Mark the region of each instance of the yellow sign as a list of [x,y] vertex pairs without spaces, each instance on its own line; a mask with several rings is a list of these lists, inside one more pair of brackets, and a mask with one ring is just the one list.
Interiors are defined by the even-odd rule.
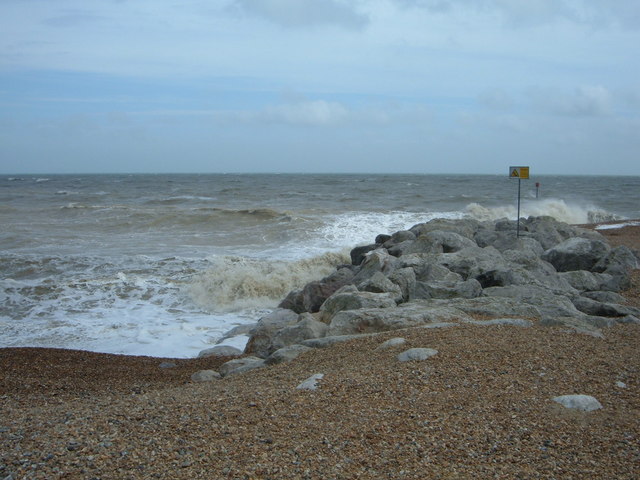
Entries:
[[513,166],[509,167],[509,177],[511,178],[522,179],[529,179],[529,167],[527,166]]

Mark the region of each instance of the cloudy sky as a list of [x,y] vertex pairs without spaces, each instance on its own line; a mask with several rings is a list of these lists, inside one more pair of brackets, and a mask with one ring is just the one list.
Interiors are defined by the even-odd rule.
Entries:
[[640,174],[640,2],[636,0],[321,0],[0,0],[0,173],[169,172],[337,172],[506,173],[509,165],[530,165],[534,174]]

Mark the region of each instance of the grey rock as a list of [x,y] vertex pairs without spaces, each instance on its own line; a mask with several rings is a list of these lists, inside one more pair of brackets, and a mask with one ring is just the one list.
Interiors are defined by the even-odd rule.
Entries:
[[363,292],[380,293],[388,293],[392,295],[395,302],[398,303],[403,300],[403,293],[401,288],[382,273],[377,271],[373,276],[357,285],[358,289]]
[[447,219],[439,218],[428,222],[415,225],[409,230],[412,232],[418,237],[432,231],[440,231],[453,232],[469,239],[472,239],[480,227],[480,222],[472,219]]
[[305,312],[306,308],[304,302],[303,289],[291,290],[284,299],[278,304],[278,308],[284,309],[291,310],[299,314]]
[[221,378],[221,375],[217,372],[213,370],[201,370],[191,375],[191,380],[194,382],[209,382]]
[[588,395],[565,395],[552,398],[554,402],[558,403],[566,408],[589,412],[603,408],[599,401],[593,397]]
[[231,360],[221,365],[219,370],[220,376],[225,377],[241,373],[258,368],[264,367],[265,363],[263,359],[249,356],[250,357],[245,357]]
[[450,253],[459,251],[469,247],[477,247],[477,244],[472,240],[455,232],[439,230],[435,230],[424,234],[425,237],[431,240],[437,249],[438,253]]
[[538,307],[506,296],[496,296],[494,297],[480,297],[472,299],[455,299],[441,300],[439,299],[427,301],[433,306],[447,306],[464,312],[470,315],[478,314],[493,317],[511,317],[513,316],[536,319],[541,317]]
[[320,321],[328,324],[339,312],[346,310],[356,310],[366,308],[390,308],[396,306],[395,295],[388,293],[378,293],[340,290],[326,300],[320,308]]
[[630,249],[625,246],[618,246],[612,249],[593,266],[592,270],[596,272],[606,273],[610,272],[627,271],[640,268],[640,265],[635,255]]
[[392,256],[384,249],[379,249],[371,251],[367,254],[358,271],[355,275],[350,283],[358,284],[371,278],[376,272],[380,272],[387,276],[395,270],[399,263],[398,259],[396,257]]
[[276,309],[271,313],[260,319],[253,330],[245,348],[245,353],[255,355],[263,358],[267,357],[277,349],[273,347],[273,338],[283,328],[298,322],[298,314],[290,310],[282,309]]
[[495,318],[497,319],[483,320],[468,320],[464,323],[469,323],[475,325],[484,326],[503,325],[507,326],[530,327],[534,324],[529,320],[517,318]]
[[576,297],[572,300],[575,307],[582,312],[592,316],[617,317],[624,317],[630,315],[640,316],[640,309],[611,303],[604,303],[585,297],[579,296],[581,297]]
[[401,296],[401,302],[405,302],[410,299],[415,289],[416,283],[416,275],[414,269],[410,268],[399,268],[389,275],[388,279],[400,288]]
[[490,297],[503,297],[511,299],[523,304],[527,304],[535,307],[542,316],[564,316],[579,315],[579,312],[568,297],[538,286],[528,285],[513,285],[505,287],[494,287],[483,289],[483,295]]
[[455,283],[463,281],[462,276],[453,272],[446,267],[435,263],[426,263],[415,269],[416,273],[416,280],[424,282],[440,281],[444,282]]
[[475,279],[468,279],[470,280],[455,283],[438,281],[426,282],[417,282],[412,299],[425,299],[438,298],[442,299],[451,298],[474,298],[480,296],[482,289],[480,282]]
[[358,246],[351,250],[350,255],[351,260],[353,265],[360,266],[365,259],[368,253],[381,247],[381,243],[371,244],[362,246]]
[[493,247],[489,247],[481,248],[477,247],[469,247],[454,253],[445,254],[439,255],[437,263],[460,275],[463,279],[476,278],[484,273],[498,269],[505,270],[510,270],[511,268],[498,250]]
[[159,364],[159,368],[164,369],[174,368],[177,367],[177,364],[173,362],[163,362]]
[[608,291],[587,291],[582,293],[582,296],[599,302],[621,304],[627,300],[623,296],[614,292]]
[[589,322],[585,320],[586,316],[579,317],[545,317],[540,320],[539,324],[542,326],[561,326],[566,327],[578,333],[584,334],[598,338],[604,338],[601,329],[599,327],[595,326],[593,322]]
[[224,334],[217,342],[217,344],[223,343],[227,339],[242,335],[249,335],[252,331],[257,325],[257,323],[252,324],[245,324],[239,325],[233,328]]
[[383,350],[391,348],[402,345],[406,343],[406,339],[401,337],[394,337],[384,342],[377,347],[376,350]]
[[239,356],[243,353],[240,349],[230,346],[222,345],[218,345],[213,347],[200,351],[197,358],[205,358],[213,356],[219,357],[226,356]]
[[438,352],[437,350],[429,348],[412,348],[400,353],[397,357],[398,361],[402,362],[415,361],[423,361],[437,354]]
[[476,243],[468,238],[451,231],[433,230],[422,234],[411,244],[403,249],[403,254],[435,254],[456,252],[468,247],[477,247]]
[[315,319],[311,314],[305,313],[300,315],[298,323],[283,328],[274,334],[272,342],[272,349],[279,349],[289,345],[298,344],[304,340],[314,338],[324,337],[326,335],[328,328],[327,324],[321,322]]
[[287,363],[292,361],[300,355],[305,352],[311,350],[311,348],[307,346],[301,345],[291,345],[277,350],[264,360],[266,365],[270,365],[282,363]]
[[302,290],[302,301],[305,312],[317,312],[324,301],[342,287],[356,281],[354,277],[354,272],[347,268],[342,268],[331,274],[320,281],[308,283]]
[[542,255],[542,259],[547,261],[553,265],[557,271],[562,272],[577,270],[585,270],[589,271],[609,252],[610,248],[604,241],[596,240],[592,240],[580,237],[572,237],[555,246],[548,250]]
[[559,277],[564,279],[575,289],[580,292],[599,290],[601,286],[601,282],[598,277],[594,273],[584,270],[575,270],[573,271],[564,272],[558,273]]
[[453,321],[469,318],[466,314],[459,310],[446,306],[436,306],[416,301],[403,304],[395,308],[384,309],[376,308],[342,311],[337,313],[331,321],[328,334],[330,336],[380,332],[418,326],[430,323]]
[[311,376],[299,384],[296,388],[302,390],[308,390],[313,391],[318,389],[319,385],[319,381],[323,378],[325,374],[319,373]]
[[415,234],[408,230],[403,230],[394,233],[392,236],[383,243],[383,246],[388,249],[393,246],[402,243],[409,241],[409,242],[413,241],[417,238]]

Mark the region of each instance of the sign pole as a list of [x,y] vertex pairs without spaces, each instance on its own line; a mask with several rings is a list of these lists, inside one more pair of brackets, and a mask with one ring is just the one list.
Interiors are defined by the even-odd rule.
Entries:
[[516,232],[517,238],[519,238],[520,228],[520,217],[521,195],[521,179],[529,179],[529,166],[509,166],[509,177],[511,178],[518,179],[518,190],[517,209]]
[[518,178],[518,191],[517,212],[517,238],[519,238],[520,224],[519,225],[520,213],[520,208],[521,188],[521,180],[522,179]]

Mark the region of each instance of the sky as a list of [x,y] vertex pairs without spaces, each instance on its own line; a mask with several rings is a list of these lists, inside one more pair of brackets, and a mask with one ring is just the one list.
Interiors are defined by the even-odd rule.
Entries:
[[507,174],[509,165],[529,165],[533,174],[640,175],[640,1],[631,0],[111,0],[0,0],[0,173],[286,172]]

